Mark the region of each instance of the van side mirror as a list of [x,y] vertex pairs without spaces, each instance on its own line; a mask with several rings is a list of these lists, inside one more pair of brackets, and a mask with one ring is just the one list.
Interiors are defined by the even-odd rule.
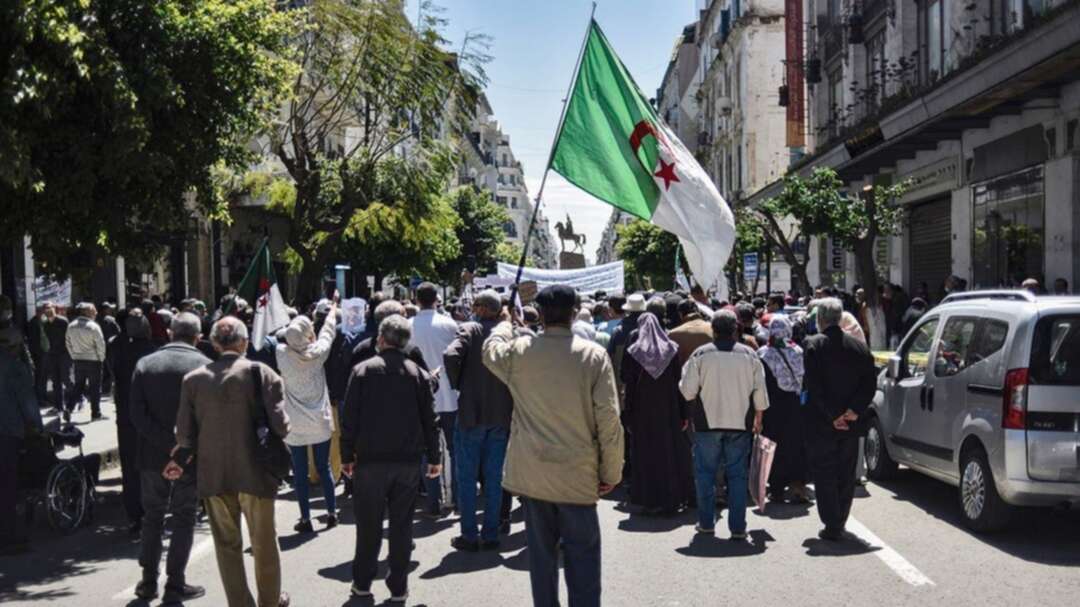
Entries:
[[894,380],[899,380],[901,373],[901,359],[899,355],[894,355],[889,358],[887,369],[887,378]]

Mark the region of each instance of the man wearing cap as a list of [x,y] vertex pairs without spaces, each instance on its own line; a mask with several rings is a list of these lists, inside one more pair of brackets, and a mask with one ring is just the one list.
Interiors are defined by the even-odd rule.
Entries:
[[600,533],[595,502],[621,481],[624,446],[611,361],[601,346],[572,334],[571,327],[577,308],[576,292],[570,287],[558,285],[545,288],[537,297],[545,331],[538,336],[515,336],[509,321],[495,327],[483,347],[484,362],[488,369],[509,388],[515,405],[502,484],[506,490],[521,497],[524,503],[533,603],[539,606],[558,605],[558,547],[562,548],[570,604],[577,606],[600,605],[601,586]]

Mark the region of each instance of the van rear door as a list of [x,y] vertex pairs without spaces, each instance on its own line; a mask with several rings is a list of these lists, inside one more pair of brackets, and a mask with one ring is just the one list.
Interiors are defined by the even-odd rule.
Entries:
[[1042,317],[1038,320],[1034,333],[1030,366],[1028,371],[1027,404],[1025,418],[1028,471],[1030,478],[1043,481],[1080,482],[1080,314],[1055,314]]

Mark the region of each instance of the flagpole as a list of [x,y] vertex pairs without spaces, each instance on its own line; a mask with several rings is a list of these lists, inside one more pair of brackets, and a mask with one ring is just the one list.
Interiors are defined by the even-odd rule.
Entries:
[[598,2],[593,1],[588,26],[585,33],[567,93],[564,99],[559,121],[549,153],[547,162],[538,191],[519,262],[514,283],[512,287],[512,300],[517,297],[517,293],[527,258],[530,244],[541,204],[544,190],[567,113],[569,101],[573,94],[580,70],[581,64],[593,23]]

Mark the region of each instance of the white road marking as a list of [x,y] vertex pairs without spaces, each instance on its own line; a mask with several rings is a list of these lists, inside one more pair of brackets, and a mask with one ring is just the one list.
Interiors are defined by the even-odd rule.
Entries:
[[934,582],[896,551],[890,547],[854,517],[849,517],[846,528],[869,546],[876,549],[873,553],[895,573],[907,583],[913,586],[935,586]]

